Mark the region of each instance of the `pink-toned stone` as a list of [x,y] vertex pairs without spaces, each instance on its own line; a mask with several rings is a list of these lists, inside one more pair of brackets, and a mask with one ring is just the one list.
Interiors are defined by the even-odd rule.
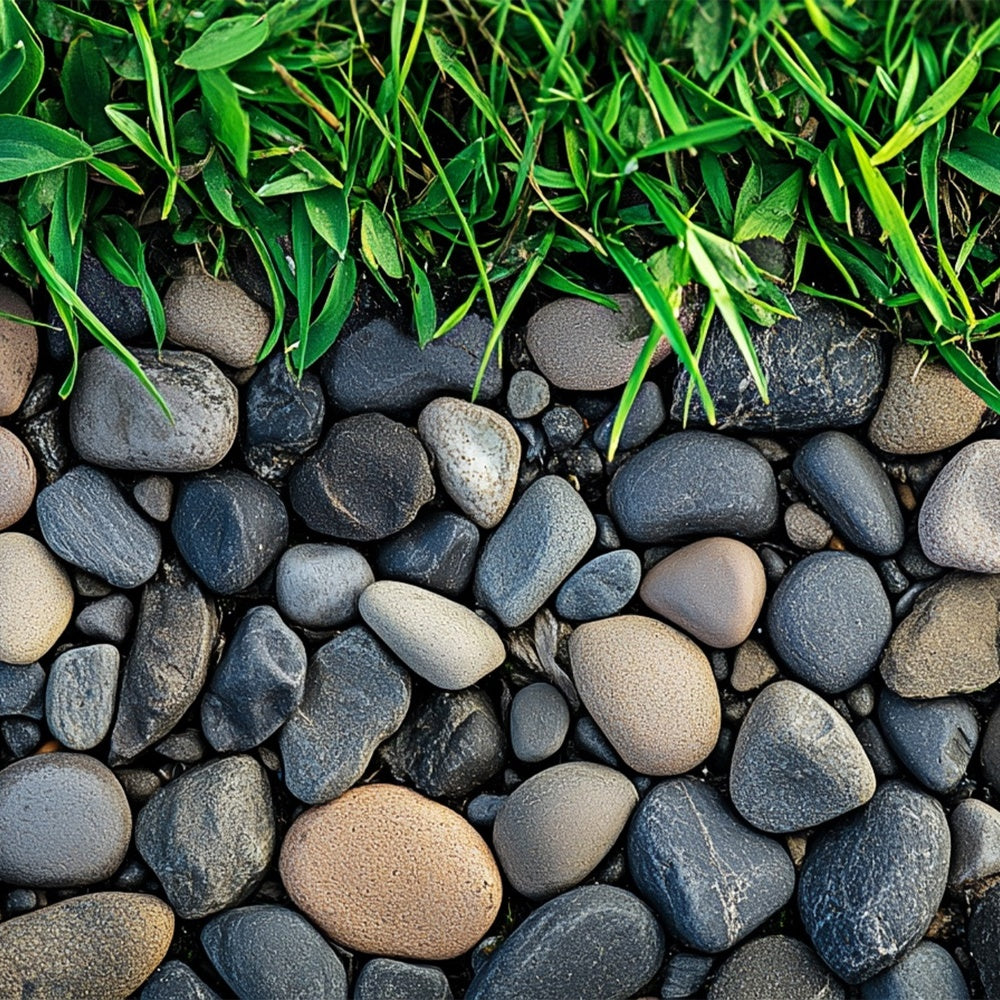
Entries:
[[[29,323],[23,323],[0,316],[0,416],[7,416],[16,411],[22,402],[36,370],[38,353],[37,329]],[[30,321],[34,319],[30,306],[21,296],[8,288],[0,286],[0,313],[6,313]]]
[[29,510],[34,499],[37,482],[35,466],[28,450],[18,437],[6,429],[0,426],[0,530],[6,529],[21,519]]

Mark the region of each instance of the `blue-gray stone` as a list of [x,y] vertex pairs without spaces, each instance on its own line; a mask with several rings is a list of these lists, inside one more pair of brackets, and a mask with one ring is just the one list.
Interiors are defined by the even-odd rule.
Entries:
[[627,549],[618,549],[598,556],[584,564],[567,579],[556,595],[555,609],[558,616],[575,621],[588,621],[611,616],[622,610],[635,595],[641,576],[641,561],[636,553]]
[[879,722],[888,743],[905,767],[931,792],[945,793],[953,790],[964,777],[978,742],[979,730],[976,716],[968,702],[960,698],[921,700],[902,698],[885,689],[879,697],[878,712]]
[[140,995],[140,1000],[219,1000],[218,994],[208,986],[184,962],[172,960],[163,963],[146,982]]
[[292,621],[313,629],[329,629],[343,626],[358,617],[358,601],[361,594],[374,580],[372,569],[362,554],[348,546],[318,543],[306,543],[290,547],[281,557],[276,568],[275,585],[276,600],[283,614]]
[[629,869],[639,891],[657,910],[667,931],[689,947],[712,953],[724,951],[745,937],[788,902],[794,889],[795,873],[790,857],[781,845],[739,821],[716,790],[691,778],[674,778],[656,785],[642,801],[631,821],[627,840]]
[[377,747],[400,727],[410,705],[410,682],[408,672],[365,626],[353,626],[319,649],[311,661],[306,677],[305,693],[299,705],[281,730],[279,741],[287,788],[300,800],[314,805],[336,798],[360,779]]
[[777,485],[770,465],[758,450],[747,444],[712,432],[682,431],[657,440],[629,458],[614,476],[608,491],[608,507],[623,535],[642,543],[657,543],[682,536],[721,534],[753,538],[768,534],[778,519]]
[[899,505],[887,475],[875,457],[855,438],[840,431],[827,431],[811,438],[797,452],[793,465],[796,478],[824,510],[835,527],[845,539],[865,552],[884,557],[898,552],[904,541],[904,525]]
[[[666,411],[661,391],[658,385],[652,382],[644,382],[640,387],[623,425],[619,441],[619,450],[629,450],[640,446],[662,426],[666,419]],[[611,430],[617,415],[617,406],[601,422],[594,432],[593,438],[596,446],[606,454],[610,443]]]
[[480,540],[480,529],[467,518],[448,511],[430,511],[419,516],[413,524],[379,546],[374,557],[374,565],[380,579],[403,581],[454,597],[466,590],[472,577]]
[[542,417],[541,421],[543,430],[553,452],[559,453],[576,444],[581,440],[585,431],[585,425],[583,419],[575,409],[567,406],[555,406],[546,412]]
[[511,744],[514,755],[521,761],[534,763],[547,759],[556,753],[563,746],[570,724],[570,714],[568,706],[561,693],[551,684],[540,682],[521,688],[514,697],[510,711]]
[[220,594],[235,594],[249,587],[286,547],[288,536],[288,517],[284,505],[276,492],[256,478],[236,470],[205,474],[182,481],[171,523],[173,537],[187,564],[208,588]]
[[75,624],[81,633],[89,637],[113,643],[123,643],[128,634],[134,614],[134,607],[132,602],[126,595],[118,593],[107,596],[85,607],[77,616]]
[[539,414],[550,404],[550,388],[546,379],[541,375],[529,369],[516,371],[512,376],[507,390],[507,403],[510,416],[517,420],[526,420]]
[[118,649],[108,644],[98,644],[70,649],[59,655],[51,665],[46,692],[46,722],[53,736],[62,744],[71,750],[85,750],[93,748],[104,739],[112,723],[119,674],[120,660]]
[[0,720],[0,733],[9,750],[14,757],[19,759],[27,756],[35,751],[41,740],[41,726],[34,720],[22,717],[7,717]]
[[799,678],[810,686],[829,694],[842,692],[854,686],[867,675],[880,656],[892,630],[892,614],[889,602],[877,573],[867,561],[844,552],[819,552],[800,560],[783,578],[771,600],[767,621],[770,638],[781,660]]
[[874,772],[878,779],[898,776],[900,772],[899,763],[889,747],[875,722],[872,718],[865,718],[860,721],[855,728],[855,734],[871,764]]
[[574,739],[579,749],[600,762],[614,768],[621,768],[622,763],[616,752],[595,722],[590,716],[583,715],[578,718],[574,728]]
[[361,970],[355,983],[353,1000],[452,1000],[453,995],[447,978],[441,969],[435,966],[421,965],[385,958],[373,958],[367,962]]
[[210,960],[235,995],[245,1000],[347,1000],[347,977],[341,960],[323,936],[302,916],[284,907],[275,905],[255,905],[227,911],[211,919],[201,930],[201,942]]
[[44,716],[43,702],[43,694],[46,684],[46,674],[38,662],[28,665],[17,665],[0,662],[0,716],[25,716],[40,721]]
[[478,827],[491,828],[501,807],[506,800],[507,796],[481,793],[470,800],[466,808],[466,817],[471,824]]
[[492,612],[509,628],[522,624],[540,608],[586,554],[596,535],[596,523],[586,503],[567,481],[556,476],[544,476],[531,484],[486,543],[476,568],[475,591],[477,601]]
[[159,531],[139,515],[125,500],[118,486],[104,473],[89,466],[77,466],[40,492],[35,503],[40,527],[48,547],[64,560],[116,586],[128,589],[140,586],[152,577],[160,562],[161,544]]
[[708,994],[708,1000],[799,1000],[844,1000],[845,991],[820,961],[813,950],[800,940],[780,935],[771,935],[746,942],[733,952],[718,970]]
[[252,608],[239,622],[209,683],[201,705],[201,724],[205,736],[218,752],[246,750],[259,745],[279,728],[297,708],[303,697],[307,664],[306,650],[300,638],[284,623],[278,613],[269,605]]
[[974,908],[968,924],[968,943],[981,979],[985,994],[988,1000],[996,1000],[1000,995],[1000,884],[991,887]]
[[609,885],[589,885],[561,894],[533,911],[509,936],[486,965],[476,975],[467,991],[466,1000],[563,1000],[625,1000],[637,993],[656,973],[664,956],[664,936],[653,914],[634,894]]
[[861,984],[861,1000],[925,1000],[932,997],[941,1000],[969,1000],[969,990],[961,971],[951,954],[933,941],[923,940],[890,968]]
[[686,952],[679,952],[671,957],[666,964],[664,979],[660,993],[661,1000],[682,1000],[682,998],[694,997],[701,991],[714,962],[713,957]]
[[822,960],[849,985],[859,983],[889,967],[924,935],[944,896],[949,866],[951,836],[940,802],[904,783],[892,780],[881,785],[867,805],[811,840],[800,875],[798,902],[803,924]]

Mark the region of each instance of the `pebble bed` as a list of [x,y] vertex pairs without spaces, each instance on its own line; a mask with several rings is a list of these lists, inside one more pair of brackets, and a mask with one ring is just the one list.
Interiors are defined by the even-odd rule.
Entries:
[[[252,366],[271,325],[265,297],[189,269],[165,293],[169,343],[157,354],[136,296],[86,256],[81,294],[139,358],[175,416],[169,425],[131,374],[105,350],[86,344],[70,402],[58,401],[67,348],[57,330],[0,320],[0,996],[204,1000],[220,997],[329,1000],[617,1000],[706,996],[711,1000],[1000,997],[1000,659],[1000,440],[983,404],[949,373],[820,299],[795,299],[803,319],[756,333],[775,402],[764,408],[726,331],[713,324],[704,349],[720,427],[707,429],[695,395],[682,430],[689,381],[660,347],[612,462],[606,456],[616,400],[649,331],[649,319],[631,296],[616,296],[619,311],[568,297],[542,306],[512,338],[504,367],[490,367],[477,404],[467,402],[490,325],[472,316],[424,351],[386,315],[357,316],[322,365],[296,385],[279,356]],[[0,311],[35,320],[21,293],[0,288]]]

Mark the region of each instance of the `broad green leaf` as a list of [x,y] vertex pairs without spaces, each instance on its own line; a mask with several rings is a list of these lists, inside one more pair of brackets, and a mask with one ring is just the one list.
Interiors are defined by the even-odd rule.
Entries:
[[300,371],[318,361],[332,346],[343,327],[353,308],[357,279],[357,269],[353,257],[347,256],[337,264],[323,308],[309,328],[305,351],[298,349],[292,352],[292,361]]
[[737,243],[768,236],[783,243],[794,225],[803,184],[802,171],[796,171],[765,196],[752,203],[745,202],[742,189],[737,205],[732,240]]
[[44,71],[44,57],[37,34],[20,10],[15,0],[0,0],[0,52],[18,49],[24,54],[17,73],[0,92],[0,113],[18,114],[25,108],[38,87]]
[[92,141],[100,141],[114,134],[114,130],[104,110],[110,99],[110,76],[106,62],[93,38],[88,35],[80,35],[69,46],[60,76],[60,83],[67,109],[70,115]]
[[437,310],[432,288],[426,272],[414,259],[411,255],[407,255],[414,281],[411,292],[415,323],[417,330],[418,342],[421,347],[425,346],[432,338],[437,325]]
[[70,163],[89,159],[94,152],[89,145],[67,131],[34,119],[8,114],[0,114],[0,182],[17,180],[65,166]]
[[361,239],[362,254],[372,271],[382,269],[389,277],[398,279],[404,275],[394,234],[388,221],[373,203],[366,201],[362,205]]
[[24,66],[26,58],[24,45],[10,47],[0,58],[0,100],[2,100],[2,94],[16,79]]
[[213,205],[223,219],[230,224],[238,228],[244,228],[244,224],[235,208],[233,201],[233,187],[223,162],[221,154],[216,149],[206,164],[202,174],[206,190]]
[[981,187],[1000,196],[1000,138],[982,129],[973,127],[965,130],[953,139],[948,149],[941,155],[941,159],[949,166]]
[[732,23],[732,4],[727,0],[702,0],[693,5],[693,14],[686,42],[692,52],[696,72],[703,80],[707,80],[717,72],[725,59],[728,47]]
[[269,29],[266,18],[248,14],[220,19],[209,26],[196,41],[185,49],[176,60],[176,64],[188,69],[200,71],[215,69],[234,63],[258,49],[268,39]]
[[326,183],[306,173],[296,171],[285,174],[265,183],[258,188],[256,193],[259,198],[266,198],[285,197],[292,194],[306,193],[324,189],[328,187]]
[[213,134],[229,152],[240,176],[247,177],[250,136],[249,117],[240,102],[238,92],[226,73],[220,68],[197,73],[204,103],[203,107]]
[[350,215],[346,192],[342,189],[326,187],[305,194],[304,199],[310,221],[316,231],[338,255],[342,259],[347,249],[350,232]]

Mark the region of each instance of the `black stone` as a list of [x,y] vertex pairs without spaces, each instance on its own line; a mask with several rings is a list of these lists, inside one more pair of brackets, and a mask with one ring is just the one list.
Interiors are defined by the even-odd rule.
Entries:
[[419,516],[415,522],[377,548],[374,559],[374,567],[379,578],[403,581],[454,597],[466,590],[472,577],[480,539],[479,529],[473,522],[455,513],[444,511],[430,511]]
[[353,1000],[452,1000],[452,993],[446,975],[436,966],[419,965],[386,958],[372,958],[362,968],[356,980]]
[[186,964],[177,960],[171,960],[163,963],[146,982],[140,995],[140,1000],[219,1000],[218,994],[204,983]]
[[0,662],[0,716],[25,716],[40,721],[44,715],[44,694],[46,683],[46,673],[38,663],[27,665],[13,665]]
[[541,419],[543,430],[553,451],[559,453],[576,444],[581,440],[585,431],[584,421],[578,412],[571,407],[563,406],[555,406],[546,412]]
[[[640,387],[623,425],[619,441],[619,450],[629,450],[640,446],[662,426],[666,419],[666,411],[661,391],[658,385],[652,382],[644,382]],[[594,443],[602,452],[607,453],[610,442],[611,430],[617,415],[617,406],[599,424],[593,435]]]

